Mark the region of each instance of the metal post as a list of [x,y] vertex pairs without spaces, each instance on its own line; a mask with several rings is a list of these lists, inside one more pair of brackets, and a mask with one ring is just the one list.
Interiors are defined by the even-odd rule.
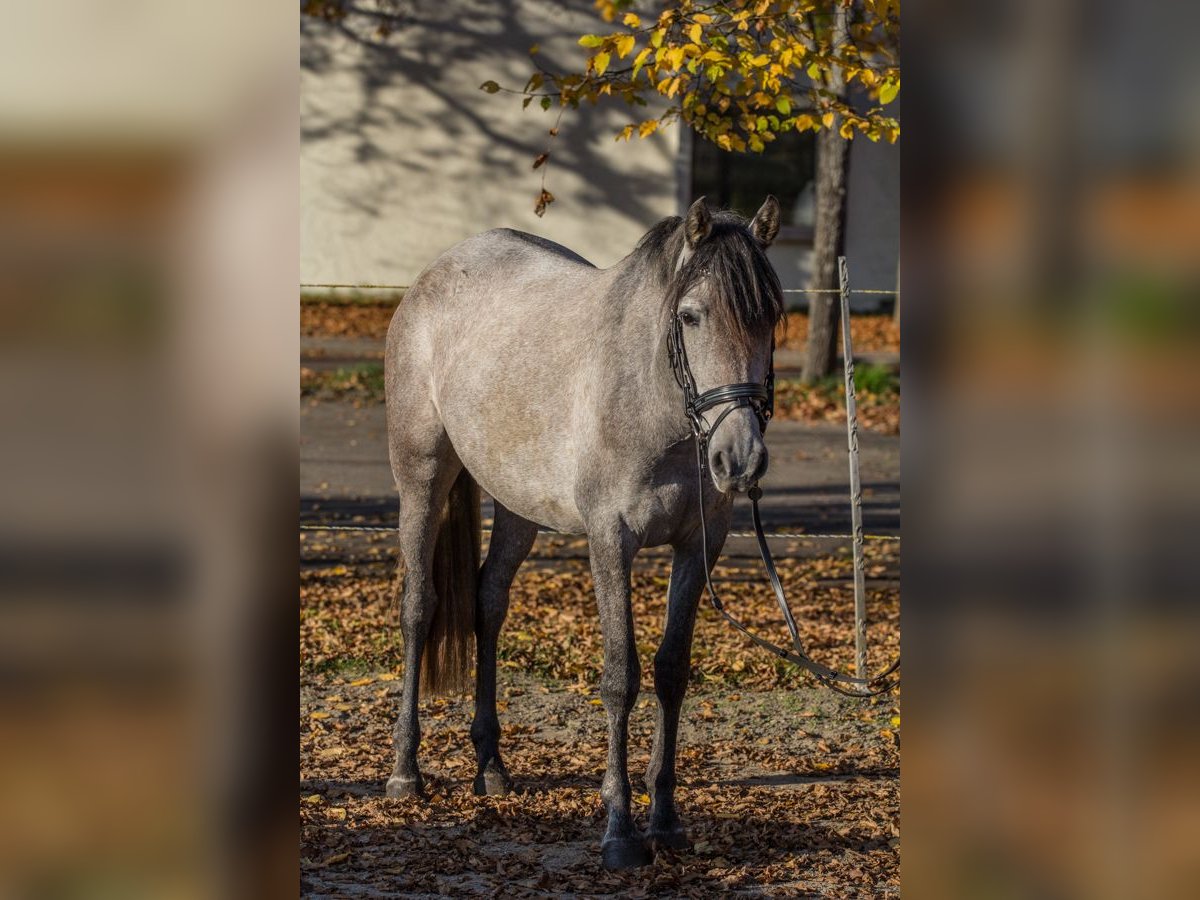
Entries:
[[854,595],[855,613],[855,655],[856,677],[863,679],[868,678],[866,630],[865,581],[863,550],[863,535],[857,417],[851,332],[848,273],[846,258],[842,256],[837,259],[840,293],[846,402],[849,469],[851,500]]

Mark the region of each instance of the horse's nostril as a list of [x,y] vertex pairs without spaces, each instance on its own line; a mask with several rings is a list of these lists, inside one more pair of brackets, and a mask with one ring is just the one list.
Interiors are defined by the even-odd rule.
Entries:
[[756,482],[765,475],[768,467],[768,454],[765,448],[758,454],[751,475],[751,480]]
[[729,460],[726,452],[722,450],[715,452],[712,462],[712,466],[714,471],[718,476],[725,477],[730,474],[729,467]]

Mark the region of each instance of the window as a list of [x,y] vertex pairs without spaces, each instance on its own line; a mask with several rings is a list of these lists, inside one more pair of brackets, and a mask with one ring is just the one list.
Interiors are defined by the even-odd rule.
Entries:
[[811,242],[814,216],[815,133],[786,132],[768,145],[761,154],[739,154],[726,152],[699,136],[692,135],[691,197],[705,196],[713,203],[750,217],[757,211],[767,194],[773,194],[779,199],[783,212],[780,238],[787,240]]

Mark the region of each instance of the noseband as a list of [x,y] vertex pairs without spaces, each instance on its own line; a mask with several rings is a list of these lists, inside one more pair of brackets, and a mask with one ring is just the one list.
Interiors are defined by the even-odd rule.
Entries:
[[[692,429],[697,458],[697,479],[701,537],[707,590],[714,610],[755,643],[776,655],[809,671],[817,681],[835,691],[850,696],[867,698],[890,691],[899,681],[892,676],[899,670],[899,658],[888,668],[873,678],[854,678],[813,661],[804,650],[796,624],[771,555],[761,520],[759,507],[762,491],[756,481],[749,490],[754,528],[761,557],[793,643],[793,651],[786,650],[752,632],[726,610],[713,585],[708,547],[704,497],[704,476],[707,471],[708,442],[725,418],[737,408],[748,407],[755,413],[763,434],[773,414],[774,387],[773,340],[767,378],[764,383],[731,383],[699,393],[686,353],[681,315],[674,311],[667,340],[669,357],[675,378],[684,394],[684,410]],[[728,404],[711,425],[707,425],[703,413],[722,404]]]

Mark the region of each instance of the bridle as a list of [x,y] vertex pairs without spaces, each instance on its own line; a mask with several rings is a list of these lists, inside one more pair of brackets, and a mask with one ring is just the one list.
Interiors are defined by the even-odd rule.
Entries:
[[[684,410],[691,427],[697,460],[697,480],[702,550],[707,591],[714,610],[753,642],[781,658],[797,665],[811,673],[818,682],[841,694],[866,698],[886,693],[899,683],[893,676],[901,666],[899,658],[880,674],[866,679],[851,677],[814,661],[804,650],[796,624],[771,555],[762,524],[759,507],[762,491],[756,482],[749,488],[754,528],[761,558],[793,643],[793,650],[782,648],[752,632],[726,610],[712,582],[703,494],[709,441],[726,417],[738,408],[748,407],[755,413],[763,434],[773,414],[774,388],[774,341],[772,337],[771,358],[765,382],[728,383],[699,394],[687,356],[683,335],[683,323],[679,311],[674,310],[667,338],[668,353],[674,376],[684,394]],[[703,413],[722,404],[728,404],[711,425],[706,424]]]

